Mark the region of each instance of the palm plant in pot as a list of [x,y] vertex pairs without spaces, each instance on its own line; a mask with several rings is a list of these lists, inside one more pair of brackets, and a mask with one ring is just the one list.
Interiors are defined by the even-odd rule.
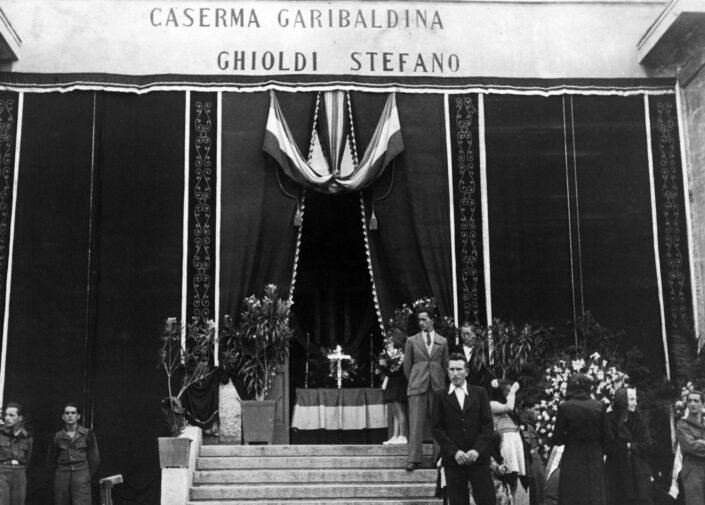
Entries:
[[270,284],[264,288],[264,296],[260,298],[253,295],[245,299],[242,312],[236,325],[230,318],[226,317],[220,334],[221,363],[239,386],[241,397],[254,399],[241,402],[242,414],[243,443],[258,442],[272,443],[276,399],[270,399],[274,375],[285,364],[289,351],[289,342],[293,334],[289,324],[291,301],[278,297],[276,285]]
[[161,400],[160,404],[164,419],[172,437],[159,437],[160,461],[161,467],[180,467],[188,465],[189,439],[179,437],[187,423],[182,401],[182,397],[189,388],[200,381],[208,378],[216,370],[213,366],[213,352],[215,337],[215,326],[212,320],[202,324],[193,323],[187,327],[185,342],[182,342],[182,325],[175,317],[169,317],[160,336],[159,361],[159,368],[165,372],[168,395]]

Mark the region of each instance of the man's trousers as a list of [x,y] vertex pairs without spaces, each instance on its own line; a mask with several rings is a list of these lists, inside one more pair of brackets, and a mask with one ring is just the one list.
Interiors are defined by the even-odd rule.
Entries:
[[467,505],[469,502],[469,489],[468,482],[471,485],[474,499],[477,505],[496,505],[496,500],[495,491],[490,469],[488,464],[473,464],[468,466],[450,466],[444,467],[446,479],[446,489],[448,500],[448,505]]
[[699,461],[695,462],[689,461],[684,461],[683,467],[680,473],[681,482],[685,498],[685,505],[705,504],[705,463]]
[[59,467],[55,473],[54,486],[55,505],[91,505],[91,478],[89,469],[87,464],[67,468]]
[[430,433],[432,408],[434,399],[434,393],[430,386],[427,391],[421,394],[408,396],[409,432],[409,449],[408,462],[421,463],[423,460],[423,446],[425,427],[428,427]]
[[26,496],[26,474],[24,466],[14,466],[0,465],[0,504],[5,505],[24,505]]

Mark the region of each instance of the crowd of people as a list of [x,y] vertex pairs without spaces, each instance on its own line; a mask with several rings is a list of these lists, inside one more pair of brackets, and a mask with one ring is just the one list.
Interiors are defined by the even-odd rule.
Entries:
[[[75,403],[68,403],[64,406],[62,414],[63,428],[55,434],[49,446],[46,462],[54,471],[54,505],[90,505],[92,501],[91,481],[97,470],[100,460],[96,439],[92,431],[80,425],[81,413],[80,409]],[[0,505],[25,505],[27,483],[26,472],[32,462],[33,444],[33,437],[24,427],[25,412],[21,404],[14,402],[6,404],[4,415],[4,423],[0,428]]]
[[[558,407],[551,443],[556,449],[547,469],[539,453],[539,441],[535,429],[539,402],[529,398],[519,401],[520,384],[492,378],[488,370],[471,370],[473,328],[469,323],[462,326],[456,346],[434,331],[433,311],[420,306],[416,313],[420,332],[405,341],[403,375],[399,373],[385,387],[385,399],[393,405],[394,435],[386,444],[407,443],[405,428],[407,415],[409,430],[407,471],[413,471],[423,464],[422,449],[426,432],[430,426],[439,470],[439,494],[451,505],[623,505],[652,505],[653,480],[647,458],[653,450],[653,443],[645,420],[637,409],[637,390],[629,388],[617,389],[610,407],[591,397],[591,379],[580,373],[572,375],[568,383],[564,401]],[[677,423],[676,430],[683,457],[683,465],[680,477],[684,505],[705,505],[705,427],[702,414],[703,394],[695,390],[688,397],[688,416]]]

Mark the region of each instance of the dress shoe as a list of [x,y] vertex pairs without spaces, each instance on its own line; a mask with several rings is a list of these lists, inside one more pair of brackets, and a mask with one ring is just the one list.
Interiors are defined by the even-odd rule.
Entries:
[[406,467],[406,471],[413,471],[418,468],[419,464],[419,463],[414,462],[410,462]]

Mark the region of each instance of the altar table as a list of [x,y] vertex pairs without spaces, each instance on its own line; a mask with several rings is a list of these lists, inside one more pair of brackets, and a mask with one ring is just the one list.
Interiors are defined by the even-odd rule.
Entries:
[[350,388],[348,389],[297,389],[295,402],[291,424],[292,429],[303,430],[363,430],[386,429],[388,425],[387,407],[383,399],[383,390],[375,388]]

